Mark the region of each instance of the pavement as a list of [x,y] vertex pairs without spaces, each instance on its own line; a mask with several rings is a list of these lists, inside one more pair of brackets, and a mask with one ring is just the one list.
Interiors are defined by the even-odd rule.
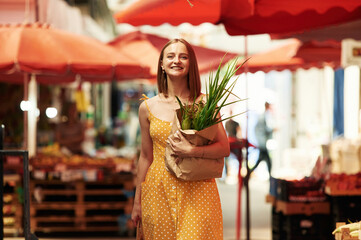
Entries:
[[[249,183],[250,215],[250,240],[272,240],[271,219],[271,204],[266,202],[266,196],[269,192],[269,180],[261,177],[255,174],[251,176]],[[224,228],[224,240],[236,240],[236,221],[238,184],[234,182],[231,184],[218,181],[218,186],[222,204]],[[241,203],[242,207],[241,212],[242,217],[240,235],[242,240],[246,239],[246,222],[245,218],[246,214],[246,193],[243,187],[241,198]]]

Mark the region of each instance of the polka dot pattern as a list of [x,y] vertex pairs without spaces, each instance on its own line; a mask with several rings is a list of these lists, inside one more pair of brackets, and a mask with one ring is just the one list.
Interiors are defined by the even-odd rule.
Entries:
[[215,179],[203,181],[185,181],[179,180],[166,170],[164,160],[164,155],[167,137],[169,136],[171,129],[171,123],[166,121],[160,120],[150,113],[150,134],[153,141],[153,162],[149,168],[145,180],[142,184],[141,202],[143,231],[146,240],[223,240],[223,225],[221,205],[218,191]]

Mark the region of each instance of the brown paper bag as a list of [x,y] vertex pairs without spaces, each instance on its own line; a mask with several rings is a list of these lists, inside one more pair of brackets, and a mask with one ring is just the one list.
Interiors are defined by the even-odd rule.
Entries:
[[[224,158],[215,159],[201,158],[194,158],[196,157],[179,159],[179,163],[176,163],[176,157],[172,155],[174,154],[168,143],[165,150],[165,163],[167,170],[174,174],[177,178],[188,181],[206,180],[207,179],[218,178],[222,176],[223,169],[224,165]],[[200,131],[194,130],[182,130],[180,124],[180,110],[177,110],[174,119],[171,132],[171,135],[175,133],[177,130],[192,144],[198,146],[202,146],[207,144],[215,138],[217,131],[217,124]]]
[[144,240],[142,225],[141,220],[139,220],[137,224],[136,240]]

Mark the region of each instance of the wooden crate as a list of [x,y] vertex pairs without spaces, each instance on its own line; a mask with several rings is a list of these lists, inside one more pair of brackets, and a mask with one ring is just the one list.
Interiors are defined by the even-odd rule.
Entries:
[[10,189],[4,190],[3,197],[3,209],[4,235],[10,237],[17,237],[22,234],[23,230],[23,208],[22,204],[19,200],[19,196],[22,192],[17,192],[18,188],[21,188],[21,182],[22,178],[17,174],[4,174],[4,183],[11,185]]
[[267,195],[265,200],[267,201],[265,202],[271,203],[274,208],[277,212],[281,212],[285,215],[290,215],[303,214],[309,216],[315,214],[330,214],[330,208],[331,210],[330,203],[327,201],[313,202],[288,202],[280,200],[277,200],[274,196],[270,195]]
[[[119,216],[130,216],[133,204],[134,186],[133,176],[114,178],[110,181],[99,181],[93,182],[81,181],[69,182],[41,180],[31,180],[30,184],[31,202],[30,206],[31,224],[31,230],[34,232],[43,232],[47,233],[54,232],[119,232],[118,220]],[[131,224],[124,228],[132,228]]]

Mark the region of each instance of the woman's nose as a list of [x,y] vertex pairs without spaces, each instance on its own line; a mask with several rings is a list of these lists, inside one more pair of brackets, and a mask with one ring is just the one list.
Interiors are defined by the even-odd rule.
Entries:
[[177,56],[174,58],[174,62],[179,63],[180,62],[180,58],[181,57]]

